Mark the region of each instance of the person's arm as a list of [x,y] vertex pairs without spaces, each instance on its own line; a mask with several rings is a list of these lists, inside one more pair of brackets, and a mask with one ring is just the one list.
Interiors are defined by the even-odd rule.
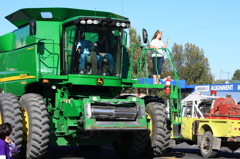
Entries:
[[169,38],[166,39],[166,45],[165,43],[164,48],[167,48]]
[[18,152],[18,148],[16,146],[12,141],[10,145],[9,143],[9,146],[11,153],[15,153]]
[[79,41],[76,48],[76,51],[79,51],[78,49],[79,49],[80,46],[81,48],[81,43]]
[[9,145],[9,150],[10,148],[11,153],[16,153],[18,150],[16,146],[8,136],[5,138],[5,142]]

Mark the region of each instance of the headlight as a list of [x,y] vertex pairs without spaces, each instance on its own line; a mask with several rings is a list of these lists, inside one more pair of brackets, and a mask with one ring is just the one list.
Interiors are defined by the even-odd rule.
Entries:
[[83,25],[87,23],[86,22],[85,20],[81,20],[80,23],[81,24]]
[[94,22],[90,19],[88,19],[87,22],[87,24],[92,24]]
[[120,25],[120,22],[116,22],[116,26],[119,27],[120,27],[121,23]]
[[97,25],[98,23],[99,25],[99,21],[95,19],[94,21],[93,19],[93,24]]
[[122,27],[126,27],[126,23],[122,23],[121,25]]

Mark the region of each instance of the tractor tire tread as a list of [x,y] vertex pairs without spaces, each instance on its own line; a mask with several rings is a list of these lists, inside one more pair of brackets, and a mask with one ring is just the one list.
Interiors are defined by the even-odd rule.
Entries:
[[[20,150],[22,146],[21,141],[22,143],[22,124],[21,122],[22,120],[20,107],[17,96],[11,93],[0,93],[0,110],[2,117],[2,122],[5,123],[7,122],[11,124],[12,126],[12,132],[10,135],[10,137],[15,144],[18,149],[18,150]],[[21,151],[18,151],[18,152],[13,155],[12,158],[16,158],[20,152]],[[0,124],[2,124],[1,122]]]
[[147,107],[147,111],[149,114],[151,118],[152,122],[152,127],[153,125],[151,139],[149,142],[148,147],[145,153],[148,156],[152,156],[150,157],[156,156],[160,156],[164,154],[167,150],[169,146],[170,140],[170,136],[171,136],[170,132],[167,127],[166,113],[164,104],[163,103],[155,102],[150,102],[145,106]]
[[49,138],[49,127],[48,122],[49,122],[47,110],[42,108],[46,107],[42,97],[40,95],[32,93],[30,93],[22,96],[20,99],[21,106],[25,108],[28,112],[29,118],[32,121],[28,121],[31,128],[28,129],[31,129],[27,143],[27,147],[26,156],[27,159],[36,159],[42,157],[43,157],[46,152],[47,148],[46,147],[49,141],[48,136]]

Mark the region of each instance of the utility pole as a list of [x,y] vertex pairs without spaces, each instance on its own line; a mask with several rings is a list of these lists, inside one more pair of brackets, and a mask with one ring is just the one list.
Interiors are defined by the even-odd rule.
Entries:
[[222,68],[220,71],[220,82],[222,78],[222,73],[227,73],[228,75],[227,81],[229,81],[229,76],[230,72],[223,72]]
[[228,79],[227,79],[229,82],[229,73],[231,72],[224,72],[228,74]]
[[220,81],[221,81],[222,69],[220,71]]

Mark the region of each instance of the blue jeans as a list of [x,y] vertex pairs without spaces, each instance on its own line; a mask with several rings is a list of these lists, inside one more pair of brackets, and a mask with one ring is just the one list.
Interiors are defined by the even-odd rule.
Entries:
[[152,57],[153,69],[153,75],[160,75],[162,70],[162,66],[164,62],[164,57]]
[[[80,71],[84,69],[85,69],[85,67],[86,61],[89,56],[89,54],[80,54]],[[101,68],[100,61],[99,63],[100,59],[102,62],[103,58],[101,55],[97,55],[98,64],[97,68],[98,67],[99,70]]]
[[114,60],[112,55],[108,53],[105,53],[107,54],[103,57],[100,53],[98,59],[98,65],[101,70],[102,66],[103,58],[106,58],[108,60],[110,71],[113,71],[114,69]]
[[85,67],[86,61],[89,56],[89,54],[80,54],[80,71],[84,69],[85,69]]

